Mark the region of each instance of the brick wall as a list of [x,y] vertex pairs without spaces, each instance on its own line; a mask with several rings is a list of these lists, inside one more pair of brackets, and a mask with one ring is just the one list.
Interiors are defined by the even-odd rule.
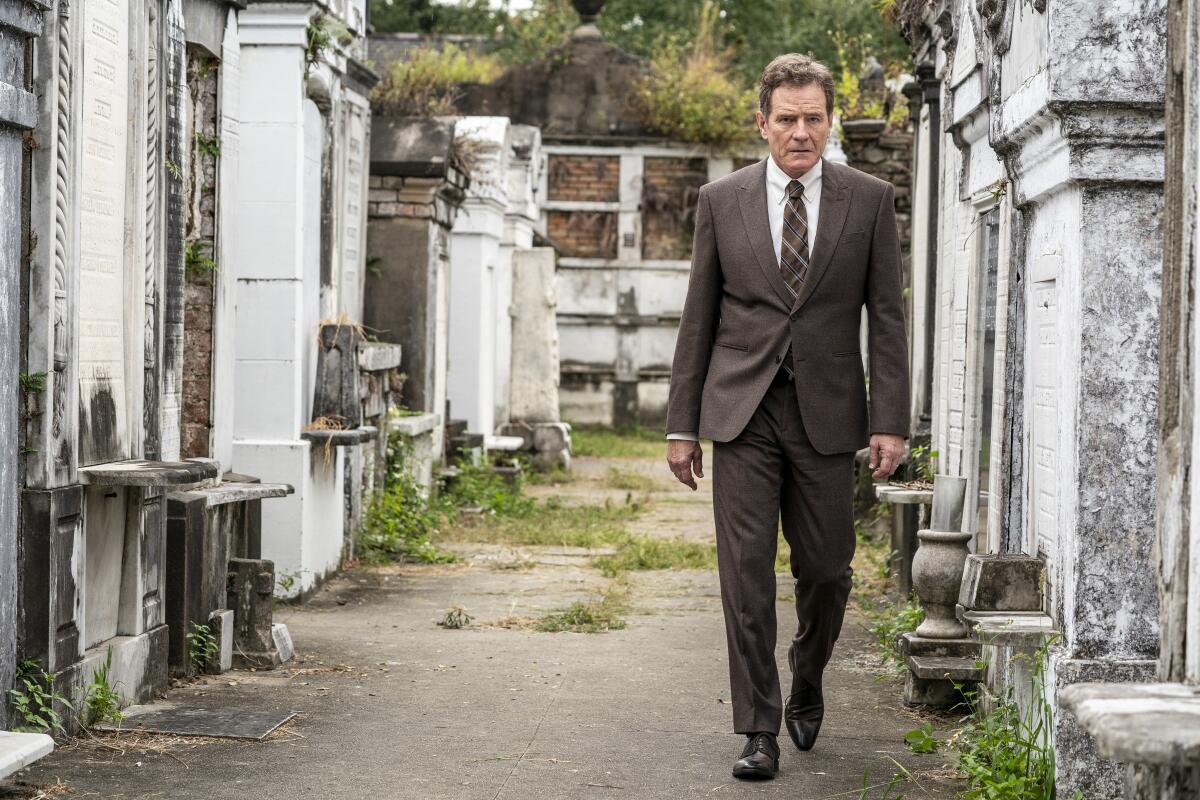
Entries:
[[547,233],[550,239],[561,248],[561,254],[567,257],[616,259],[618,254],[618,225],[617,214],[612,212],[550,211],[547,216]]
[[451,227],[459,205],[462,201],[465,176],[453,169],[447,178],[409,178],[373,175],[369,176],[368,193],[368,217],[383,219],[400,217],[434,221],[444,228]]
[[216,183],[219,146],[219,127],[217,93],[217,61],[193,55],[188,61],[187,82],[193,108],[193,130],[187,132],[186,144],[190,149],[190,172],[187,176],[188,210],[185,234],[187,256],[185,260],[184,333],[182,389],[181,455],[185,458],[210,456],[211,408],[211,380],[215,271],[228,266],[215,263]]
[[694,225],[695,206],[699,188],[708,181],[707,159],[703,158],[649,157],[644,159],[642,205],[642,258],[647,259],[690,259]]
[[569,155],[551,155],[548,160],[548,193],[550,201],[586,201],[615,202],[619,200],[620,157]]

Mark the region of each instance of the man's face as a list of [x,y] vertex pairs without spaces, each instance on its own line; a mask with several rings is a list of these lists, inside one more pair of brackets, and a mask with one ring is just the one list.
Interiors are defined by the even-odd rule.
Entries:
[[822,154],[831,130],[831,120],[826,110],[826,99],[823,91],[817,83],[798,86],[786,84],[774,89],[768,118],[760,111],[755,114],[761,135],[769,144],[770,151],[776,162],[790,177],[797,179],[817,164]]

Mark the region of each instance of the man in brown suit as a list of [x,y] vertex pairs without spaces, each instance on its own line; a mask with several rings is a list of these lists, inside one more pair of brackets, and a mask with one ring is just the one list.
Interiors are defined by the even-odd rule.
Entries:
[[[668,463],[678,480],[694,489],[704,470],[698,437],[714,441],[714,505],[720,581],[726,624],[735,730],[749,737],[733,772],[739,778],[771,778],[778,769],[777,733],[782,721],[799,750],[812,748],[823,717],[822,674],[840,630],[851,585],[850,565],[855,545],[852,504],[854,452],[870,445],[869,463],[877,479],[892,474],[902,455],[909,421],[909,379],[893,187],[886,182],[821,157],[832,126],[833,80],[828,68],[808,57],[790,53],[774,60],[761,75],[758,126],[771,151],[766,159],[703,187],[699,193],[691,274],[673,361],[667,417]],[[798,627],[790,647],[791,691],[783,704],[774,653],[776,633],[774,562],[780,518],[794,578]],[[867,310],[870,396],[865,388],[859,331],[863,305]]]

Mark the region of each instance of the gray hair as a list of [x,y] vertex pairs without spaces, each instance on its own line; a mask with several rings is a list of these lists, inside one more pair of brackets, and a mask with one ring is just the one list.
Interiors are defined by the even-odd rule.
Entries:
[[800,87],[808,85],[818,85],[825,93],[827,113],[832,117],[834,100],[834,79],[829,67],[809,56],[796,53],[789,53],[777,57],[768,64],[760,77],[759,100],[759,107],[763,114],[769,116],[773,91],[783,85],[791,85]]

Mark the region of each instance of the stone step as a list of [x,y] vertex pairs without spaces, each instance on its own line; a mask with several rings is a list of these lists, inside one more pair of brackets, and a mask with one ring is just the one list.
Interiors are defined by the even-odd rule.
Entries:
[[13,774],[52,752],[54,748],[54,741],[49,735],[34,733],[21,733],[0,731],[0,780]]
[[926,680],[949,680],[956,683],[979,682],[984,680],[986,671],[977,659],[968,657],[930,656],[909,656],[906,660],[909,669],[916,677]]
[[1002,611],[989,612],[968,610],[958,606],[958,617],[972,628],[981,643],[987,645],[1007,645],[1019,647],[1036,648],[1049,638],[1059,636],[1053,618],[1039,611],[1016,612]]

